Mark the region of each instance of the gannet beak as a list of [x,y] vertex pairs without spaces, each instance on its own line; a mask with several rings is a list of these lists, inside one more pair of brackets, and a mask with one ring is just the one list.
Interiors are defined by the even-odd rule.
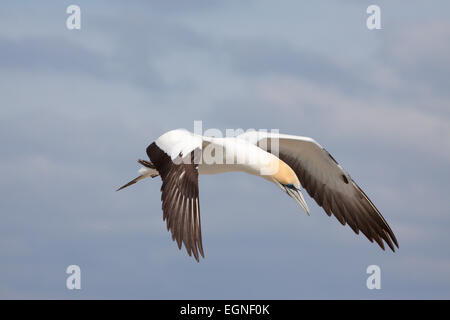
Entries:
[[291,197],[299,204],[309,217],[310,215],[309,209],[306,202],[300,189],[292,185],[286,185],[282,184],[275,179],[271,180],[277,185]]
[[285,189],[286,193],[294,199],[302,208],[307,214],[309,217],[310,215],[309,209],[305,200],[300,190],[301,189],[294,188],[296,189],[290,189],[292,188],[285,187]]

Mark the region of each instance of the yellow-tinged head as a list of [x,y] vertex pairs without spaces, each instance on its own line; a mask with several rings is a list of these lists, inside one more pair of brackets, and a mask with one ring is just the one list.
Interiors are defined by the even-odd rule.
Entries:
[[272,181],[277,185],[298,203],[309,216],[309,210],[305,200],[300,190],[300,183],[297,176],[290,166],[280,159],[277,158],[272,161],[271,167],[273,174],[270,176]]
[[283,185],[292,185],[298,188],[300,185],[300,183],[297,176],[290,166],[280,159],[276,158],[275,160],[274,158],[272,165],[275,166],[273,171],[272,178],[274,179]]

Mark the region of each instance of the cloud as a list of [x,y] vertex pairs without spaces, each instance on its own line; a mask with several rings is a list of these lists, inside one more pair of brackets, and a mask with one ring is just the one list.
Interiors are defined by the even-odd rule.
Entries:
[[[11,4],[0,23],[0,140],[2,147],[0,189],[2,193],[0,235],[0,296],[35,298],[287,298],[407,298],[448,296],[448,266],[447,244],[449,220],[447,205],[449,146],[448,92],[444,88],[448,70],[446,22],[428,22],[417,7],[417,21],[407,22],[398,14],[399,23],[388,30],[367,36],[364,24],[364,6],[352,4],[344,8],[337,1],[330,11],[294,3],[275,8],[271,2],[245,4],[234,2],[163,3],[159,1],[122,6],[121,2],[82,3],[82,31],[74,34],[64,29],[65,5],[34,7],[35,13]],[[200,119],[206,128],[277,128],[286,133],[311,136],[324,145],[345,166],[384,214],[399,239],[400,249],[395,253],[385,252],[340,224],[307,198],[312,214],[308,218],[291,199],[257,177],[235,174],[200,177],[202,228],[207,258],[198,264],[177,249],[162,221],[159,178],[145,181],[117,194],[115,188],[137,175],[137,158],[145,156],[145,147],[165,131],[179,127],[192,128],[192,121]],[[66,266],[75,263],[81,265],[85,287],[76,294],[64,289]],[[365,289],[366,266],[376,263],[383,268],[383,291],[376,294]],[[329,28],[340,19],[339,28]],[[390,9],[400,14],[401,6]]]
[[[380,77],[379,85],[386,88],[390,94],[395,94],[400,92],[404,95],[409,94],[413,101],[418,97],[425,96],[429,101],[424,101],[424,108],[435,108],[434,100],[439,97],[448,100],[446,81],[450,72],[450,46],[449,41],[450,37],[448,20],[435,20],[419,22],[407,28],[398,25],[384,37],[383,44],[376,54],[379,58],[372,67],[370,73]],[[440,112],[446,112],[441,107]]]
[[105,75],[105,71],[102,68],[101,57],[98,56],[79,46],[73,44],[64,39],[50,38],[36,38],[31,38],[14,39],[0,38],[0,63],[3,68],[9,69],[13,68],[31,71],[37,69],[52,71],[67,72],[88,72],[95,75]]

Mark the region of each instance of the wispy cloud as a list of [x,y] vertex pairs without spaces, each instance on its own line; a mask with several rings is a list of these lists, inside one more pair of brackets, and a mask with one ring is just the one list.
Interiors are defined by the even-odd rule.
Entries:
[[[448,297],[448,228],[450,224],[447,206],[450,154],[450,100],[446,83],[450,72],[449,25],[442,17],[447,1],[425,12],[418,2],[409,6],[413,20],[404,16],[404,7],[383,2],[383,30],[371,32],[365,29],[365,8],[359,1],[343,5],[336,0],[320,7],[293,1],[278,7],[269,1],[240,2],[236,1],[178,2],[140,1],[126,6],[120,2],[82,2],[83,27],[79,33],[65,30],[65,4],[33,5],[34,11],[28,11],[11,1],[0,14],[0,136],[2,151],[0,166],[2,200],[0,204],[0,297],[7,298],[387,298]],[[312,217],[307,217],[282,193],[250,176],[235,174],[200,177],[203,232],[207,257],[199,265],[177,250],[162,220],[159,177],[136,185],[133,189],[118,193],[113,190],[136,174],[138,157],[145,157],[145,146],[165,131],[179,127],[192,128],[193,120],[203,119],[205,128],[277,128],[286,133],[312,136],[333,153],[376,203],[398,236],[401,248],[395,253],[383,252],[330,217],[308,197]],[[77,294],[64,289],[66,266],[77,262],[86,276],[84,289]],[[375,263],[382,267],[384,286],[377,296],[365,289],[366,266]]]

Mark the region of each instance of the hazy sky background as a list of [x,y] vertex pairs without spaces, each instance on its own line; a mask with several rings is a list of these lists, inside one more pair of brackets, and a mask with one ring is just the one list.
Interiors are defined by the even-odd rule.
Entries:
[[[448,1],[261,1],[2,1],[0,8],[0,219],[0,298],[102,298],[199,299],[408,298],[450,298],[450,218],[449,214],[450,174],[450,29]],[[308,196],[311,217],[307,217],[296,203],[271,184],[243,173],[199,177],[203,239],[206,258],[199,263],[177,248],[163,222],[160,199],[160,178],[148,180],[116,194],[115,189],[137,175],[137,158],[145,157],[145,147],[165,131],[181,127],[193,130],[193,120],[202,120],[204,128],[278,129],[283,133],[311,136],[324,146],[345,168],[379,208],[397,236],[401,248],[395,253],[384,251],[328,215]],[[81,266],[82,290],[67,291],[65,268],[72,263]],[[381,6],[382,30],[369,31],[366,26],[366,9],[371,3]],[[382,290],[366,289],[366,268],[373,263],[382,267]],[[66,7],[72,3],[81,6],[81,31],[66,30]]]

